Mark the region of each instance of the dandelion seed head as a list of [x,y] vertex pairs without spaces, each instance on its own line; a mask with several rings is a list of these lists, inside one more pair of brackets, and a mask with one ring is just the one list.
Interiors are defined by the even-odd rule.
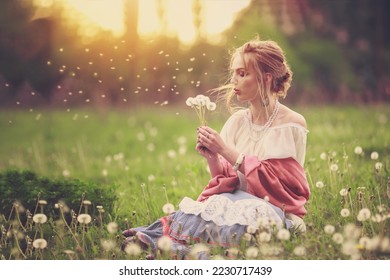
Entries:
[[114,251],[116,247],[116,242],[113,240],[107,239],[109,240],[103,239],[105,240],[101,240],[101,246],[103,250],[107,252],[112,251]]
[[331,164],[330,169],[332,172],[335,172],[339,169],[337,164],[336,163],[332,163],[334,164]]
[[293,253],[298,256],[302,256],[306,255],[306,248],[302,246],[298,246],[294,248]]
[[286,229],[283,228],[279,230],[277,234],[277,238],[280,240],[289,240],[291,235],[289,231]]
[[330,224],[326,225],[325,224],[324,230],[326,234],[330,234],[330,235],[334,233],[335,231],[335,227],[332,225],[328,225]]
[[371,216],[371,213],[369,209],[367,208],[362,208],[364,209],[360,209],[358,214],[357,217],[358,221],[364,221],[368,220]]
[[248,259],[253,259],[257,257],[259,252],[258,248],[252,246],[248,248],[247,247],[245,254]]
[[327,154],[324,152],[320,154],[320,159],[325,160],[327,159]]
[[270,241],[271,239],[271,234],[267,232],[264,231],[262,232],[258,235],[258,238],[259,242],[264,243],[266,243]]
[[252,235],[248,233],[246,233],[243,235],[243,239],[248,242],[250,242],[252,239]]
[[45,200],[40,200],[39,199],[38,204],[43,205],[47,205],[47,201]]
[[108,175],[108,173],[107,169],[103,169],[102,172],[102,176],[107,177]]
[[350,256],[358,254],[359,252],[355,242],[350,240],[349,240],[342,244],[342,253],[346,255],[350,255]]
[[198,243],[194,245],[193,246],[190,251],[190,256],[197,259],[198,258],[200,253],[204,253],[208,254],[210,250],[208,246],[202,243]]
[[321,181],[317,181],[315,185],[316,185],[317,188],[323,188],[324,187],[324,183]]
[[340,193],[341,196],[347,196],[349,192],[348,193],[348,189],[344,188],[342,188],[339,193]]
[[107,229],[109,233],[113,234],[117,233],[118,229],[118,224],[114,222],[111,222],[107,224]]
[[337,244],[342,244],[344,240],[344,238],[342,234],[340,233],[334,233],[332,237],[332,240]]
[[379,171],[383,168],[383,164],[381,162],[377,162],[375,165],[375,170]]
[[380,222],[384,221],[384,217],[383,216],[379,214],[376,214],[371,216],[371,220],[376,223],[380,223]]
[[169,215],[170,214],[174,212],[175,210],[175,206],[174,208],[173,204],[169,203],[166,203],[162,208],[162,209],[164,213]]
[[364,152],[363,151],[362,147],[358,146],[356,146],[354,150],[354,152],[356,155],[360,155]]
[[350,223],[344,226],[344,236],[348,239],[355,239],[359,238],[361,230],[359,230],[361,229],[354,224]]
[[372,152],[370,156],[372,160],[376,160],[380,157],[379,156],[378,152],[374,151],[375,152]]
[[47,247],[47,241],[44,239],[40,238],[33,241],[33,247],[37,249],[43,249]]
[[151,174],[149,175],[148,176],[148,181],[150,182],[154,182],[156,179],[155,175]]
[[171,250],[172,240],[167,236],[162,236],[162,237],[158,239],[157,244],[158,248],[163,251],[167,252]]
[[169,150],[167,153],[168,157],[171,158],[175,158],[176,156],[177,155],[175,150]]
[[139,256],[142,252],[142,250],[138,244],[134,243],[131,243],[127,244],[124,250],[127,255],[134,256]]
[[33,221],[38,224],[43,224],[47,222],[47,216],[44,214],[35,214],[33,217]]
[[81,214],[77,217],[77,221],[82,224],[89,224],[92,220],[91,216],[88,214]]
[[340,211],[340,215],[343,217],[348,217],[350,214],[350,210],[346,208],[345,208]]
[[92,202],[89,200],[83,200],[83,205],[87,206],[92,205]]
[[246,233],[252,234],[256,233],[256,229],[257,230],[254,226],[250,225],[248,225],[246,231],[248,232]]

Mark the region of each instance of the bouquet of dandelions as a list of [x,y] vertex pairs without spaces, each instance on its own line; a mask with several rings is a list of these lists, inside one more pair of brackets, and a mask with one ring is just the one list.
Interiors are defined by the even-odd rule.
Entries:
[[206,121],[207,112],[210,111],[214,111],[216,108],[216,103],[212,102],[209,97],[208,97],[201,94],[195,97],[191,97],[187,98],[186,103],[186,105],[192,108],[194,108],[197,114],[201,124],[203,126],[207,125],[207,119]]

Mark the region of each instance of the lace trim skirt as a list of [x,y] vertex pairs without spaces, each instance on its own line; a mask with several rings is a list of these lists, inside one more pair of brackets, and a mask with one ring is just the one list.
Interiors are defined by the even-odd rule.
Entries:
[[248,226],[253,226],[257,228],[260,226],[281,228],[284,226],[288,228],[292,226],[291,220],[287,219],[281,209],[264,200],[239,190],[233,193],[225,193],[213,196],[204,202],[198,202],[186,197],[181,202],[179,206],[179,210],[166,217],[160,219],[150,225],[134,228],[132,230],[140,241],[150,246],[153,251],[157,248],[157,240],[164,235],[169,235],[173,242],[173,251],[181,248],[185,245],[195,242],[205,242],[226,247],[234,246],[238,244],[242,236],[246,231]]

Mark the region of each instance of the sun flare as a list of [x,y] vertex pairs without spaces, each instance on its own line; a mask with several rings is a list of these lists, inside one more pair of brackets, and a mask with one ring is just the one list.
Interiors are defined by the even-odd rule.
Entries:
[[[184,43],[191,43],[196,39],[197,31],[194,25],[193,0],[166,0],[162,1],[154,0],[140,0],[138,3],[139,7],[138,22],[138,33],[142,36],[152,36],[162,34],[173,37],[177,37]],[[125,1],[133,1],[131,0],[60,0],[65,10],[63,15],[67,21],[73,23],[78,23],[82,29],[81,35],[89,36],[93,36],[97,33],[99,28],[110,31],[117,36],[122,36],[125,32],[126,28],[125,23]],[[201,0],[200,4],[201,30],[202,36],[211,41],[218,41],[220,33],[231,25],[236,14],[250,3],[250,0]],[[54,4],[54,0],[34,0],[35,5],[42,7],[48,7]]]

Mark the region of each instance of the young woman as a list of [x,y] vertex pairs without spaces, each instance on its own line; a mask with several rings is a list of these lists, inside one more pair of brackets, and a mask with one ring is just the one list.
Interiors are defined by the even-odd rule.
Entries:
[[310,192],[303,167],[305,157],[307,130],[304,117],[278,102],[280,98],[284,98],[291,84],[292,74],[281,48],[273,41],[252,40],[235,50],[231,59],[231,80],[226,95],[227,105],[231,108],[234,97],[241,103],[248,104],[247,108],[236,110],[226,122],[220,133],[209,127],[203,126],[198,128],[196,150],[207,160],[212,178],[196,201],[187,197],[183,199],[179,206],[179,210],[168,216],[163,217],[151,225],[127,230],[122,233],[127,237],[125,244],[136,240],[153,251],[157,248],[157,240],[163,236],[169,236],[172,241],[172,251],[180,258],[184,258],[189,250],[188,244],[196,242],[205,242],[228,247],[237,245],[248,228],[270,231],[283,228],[305,232],[305,225],[302,219],[306,212],[304,206],[309,198]]

